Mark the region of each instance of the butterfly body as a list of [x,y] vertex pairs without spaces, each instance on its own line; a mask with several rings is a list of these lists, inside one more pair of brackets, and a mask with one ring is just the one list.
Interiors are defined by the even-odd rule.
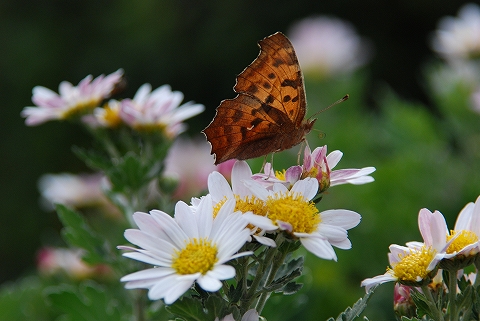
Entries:
[[215,165],[230,159],[249,159],[288,149],[302,142],[314,124],[315,119],[311,120],[305,119],[306,109],[306,100],[302,74],[293,47],[288,39],[281,33],[277,32],[259,42],[260,54],[238,77],[233,90],[238,94],[235,98],[223,100],[220,104],[213,120],[203,131],[212,147],[212,154],[215,154]]

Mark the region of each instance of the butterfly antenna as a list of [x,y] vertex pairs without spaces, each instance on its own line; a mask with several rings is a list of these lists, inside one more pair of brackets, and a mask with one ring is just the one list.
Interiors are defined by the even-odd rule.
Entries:
[[312,118],[317,115],[323,112],[324,112],[332,107],[341,103],[349,99],[349,94],[346,94],[345,96],[328,106],[309,117]]

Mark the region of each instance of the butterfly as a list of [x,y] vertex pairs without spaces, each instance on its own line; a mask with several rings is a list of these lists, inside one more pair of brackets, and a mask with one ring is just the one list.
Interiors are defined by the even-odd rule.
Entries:
[[305,119],[306,109],[306,100],[303,76],[292,44],[284,34],[278,32],[259,41],[260,52],[257,58],[237,76],[234,91],[238,94],[235,98],[223,100],[217,108],[213,121],[202,131],[211,145],[211,153],[215,155],[215,165],[231,159],[237,159],[241,160],[253,158],[288,149],[302,142],[313,127],[316,119]]

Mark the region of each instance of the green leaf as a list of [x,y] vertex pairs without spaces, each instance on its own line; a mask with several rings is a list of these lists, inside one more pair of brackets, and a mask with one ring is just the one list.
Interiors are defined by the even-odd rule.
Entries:
[[[374,292],[375,291],[371,290],[369,292],[364,295],[364,297],[359,299],[351,308],[349,307],[337,317],[336,321],[350,321],[355,319],[360,316],[360,314],[364,311],[367,306],[367,303],[371,296]],[[333,318],[331,318],[327,321],[333,321]]]
[[203,310],[203,306],[201,301],[193,298],[184,297],[180,300],[177,300],[174,304],[166,306],[167,311],[175,316],[182,318],[189,321],[204,321],[205,314]]
[[103,154],[99,152],[91,150],[87,150],[73,145],[72,149],[73,153],[80,159],[90,168],[96,170],[106,170],[112,166],[110,159]]
[[418,291],[411,291],[411,297],[413,300],[417,309],[417,315],[421,317],[427,315],[429,316],[433,314],[428,304],[428,302],[425,296],[425,295]]
[[58,313],[56,313],[45,304],[45,299],[42,292],[47,284],[44,284],[42,279],[36,276],[30,276],[18,280],[14,283],[3,284],[0,289],[0,319],[7,321],[47,321],[54,320],[58,317]]
[[64,313],[61,320],[68,321],[108,321],[131,320],[130,312],[125,310],[128,305],[119,303],[112,293],[107,292],[106,288],[92,281],[86,281],[78,287],[66,284],[58,286],[47,288],[46,292],[48,300],[53,306]]
[[62,235],[67,243],[74,247],[85,249],[86,252],[83,257],[84,261],[90,264],[109,263],[108,257],[109,257],[104,240],[98,236],[96,234],[87,224],[84,219],[80,214],[61,204],[56,204],[57,215],[65,227],[62,231]]
[[227,314],[227,307],[228,303],[226,301],[219,297],[214,295],[210,295],[208,299],[205,302],[205,307],[207,310],[207,314],[206,312],[207,319],[205,320],[214,320],[216,316],[217,317],[222,317]]
[[279,293],[277,292],[281,292],[285,295],[290,295],[294,294],[300,290],[303,286],[303,284],[294,282],[289,282],[291,283],[288,283],[283,287],[279,290],[275,292]]

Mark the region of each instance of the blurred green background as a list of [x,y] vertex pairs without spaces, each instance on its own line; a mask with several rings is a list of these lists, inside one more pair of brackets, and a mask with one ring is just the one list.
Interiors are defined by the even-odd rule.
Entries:
[[[310,147],[327,144],[330,150],[340,149],[345,155],[338,168],[376,166],[375,182],[367,185],[334,187],[320,204],[320,209],[345,208],[357,211],[363,216],[361,224],[349,233],[354,247],[348,251],[337,251],[339,262],[328,262],[308,255],[306,281],[312,281],[299,294],[291,298],[291,313],[275,307],[276,297],[267,312],[269,320],[294,318],[320,320],[336,315],[363,295],[360,280],[384,273],[387,263],[388,244],[421,239],[416,225],[419,208],[439,209],[452,227],[456,216],[464,205],[478,196],[478,155],[465,153],[460,126],[452,125],[451,119],[470,119],[472,124],[466,134],[474,132],[480,118],[467,110],[467,97],[459,95],[449,103],[430,92],[424,75],[426,66],[436,59],[429,48],[429,40],[441,17],[455,14],[465,1],[306,1],[90,1],[48,1],[2,0],[0,4],[0,90],[3,101],[3,115],[0,119],[0,167],[2,212],[0,216],[0,283],[12,281],[35,270],[35,251],[56,238],[61,227],[55,213],[40,209],[37,179],[46,172],[84,172],[89,170],[71,152],[71,145],[88,146],[90,138],[81,128],[60,122],[52,122],[36,127],[26,127],[20,113],[23,107],[31,105],[31,89],[38,84],[57,91],[60,81],[67,80],[76,84],[89,73],[96,76],[123,68],[129,83],[123,97],[132,97],[141,84],[148,82],[155,88],[166,83],[185,94],[185,101],[193,100],[206,106],[206,111],[189,122],[191,135],[196,134],[208,124],[221,99],[232,98],[235,78],[258,54],[257,41],[277,31],[286,31],[296,21],[316,14],[336,16],[352,23],[360,35],[370,39],[373,49],[371,62],[353,75],[320,82],[307,76],[305,81],[310,110],[319,110],[349,92],[350,100],[320,115],[315,127],[326,135],[320,140],[312,133],[309,138]],[[392,285],[386,285],[378,290],[366,312],[373,319],[391,319]],[[291,165],[276,158],[276,167]],[[448,111],[453,104],[459,113]],[[478,147],[475,139],[469,142]]]

